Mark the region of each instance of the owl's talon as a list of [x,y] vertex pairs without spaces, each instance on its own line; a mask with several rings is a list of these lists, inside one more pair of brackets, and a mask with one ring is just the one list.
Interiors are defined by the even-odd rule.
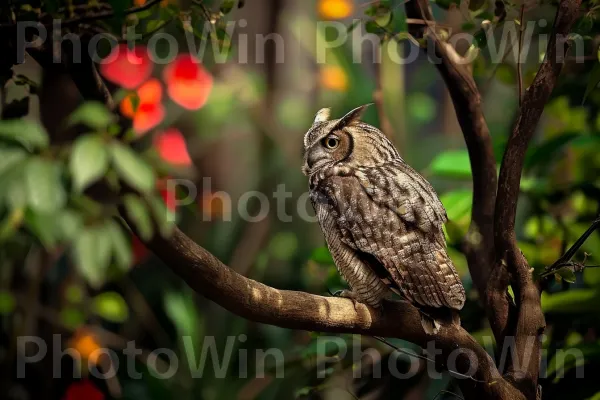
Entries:
[[352,291],[347,289],[337,290],[334,292],[331,291],[331,289],[327,288],[327,292],[330,296],[335,297],[342,297],[346,299],[356,300],[356,297]]
[[350,290],[345,289],[343,290],[339,290],[333,293],[332,295],[335,297],[347,298],[352,300],[356,300],[356,297],[354,293]]

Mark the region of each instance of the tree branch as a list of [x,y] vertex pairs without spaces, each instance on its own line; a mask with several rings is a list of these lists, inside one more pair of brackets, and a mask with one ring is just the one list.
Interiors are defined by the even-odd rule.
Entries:
[[[522,170],[527,148],[560,74],[569,45],[566,39],[574,22],[577,18],[581,0],[561,0],[558,6],[552,34],[548,42],[546,56],[531,86],[526,92],[513,130],[509,138],[500,169],[498,191],[495,214],[495,238],[496,260],[493,275],[497,280],[490,282],[491,290],[496,297],[505,296],[508,285],[507,272],[514,291],[517,304],[517,312],[504,315],[498,314],[494,322],[504,324],[495,328],[506,332],[514,324],[514,337],[517,357],[522,359],[510,364],[508,372],[528,398],[535,398],[539,371],[539,358],[541,343],[539,336],[544,331],[545,323],[539,298],[540,293],[532,275],[529,265],[518,247],[515,230],[515,222]],[[497,313],[505,310],[493,310]]]
[[[501,376],[489,355],[462,327],[454,325],[444,325],[436,336],[429,336],[422,330],[419,311],[410,303],[394,301],[386,302],[383,313],[348,299],[333,297],[325,297],[298,291],[278,290],[243,276],[220,262],[216,257],[193,241],[177,228],[169,239],[157,235],[145,244],[195,291],[238,316],[254,321],[286,328],[325,332],[339,332],[398,338],[412,342],[424,348],[432,340],[442,352],[436,359],[437,367],[444,367],[450,354],[457,351],[456,368],[460,371],[470,371],[472,379],[460,379],[461,390],[470,398],[524,399],[520,392]],[[135,223],[129,223],[127,215],[123,211],[122,216],[134,230]]]
[[[61,20],[61,27],[74,26],[85,23],[109,19],[115,16],[115,12],[112,10],[105,10],[94,13],[86,14],[84,12],[93,7],[88,7],[81,9],[83,7],[78,7],[77,10],[83,12],[84,14],[63,20]],[[132,7],[123,11],[123,15],[128,15],[140,12],[149,9],[155,5],[159,4],[161,0],[148,0],[145,4],[138,6]],[[16,30],[17,24],[21,21],[16,21],[16,23],[0,24],[0,32],[11,30]],[[40,22],[42,20],[53,19],[52,15],[48,14],[44,14],[39,17]],[[39,24],[47,28],[52,28],[52,22],[46,23],[41,23]]]
[[431,13],[428,0],[410,0],[405,5],[407,17],[423,20],[427,23],[427,30],[419,26],[410,27],[411,34],[416,37],[426,35],[428,39],[426,52],[439,71],[450,93],[458,120],[464,136],[470,159],[473,183],[472,224],[468,233],[464,251],[467,258],[470,272],[481,298],[485,300],[486,287],[494,257],[494,226],[493,222],[497,182],[495,161],[490,133],[483,113],[481,95],[471,74],[466,65],[457,63],[460,57],[452,46],[440,39],[435,30],[438,26]]
[[[495,241],[500,254],[507,250],[514,241],[514,231],[515,219],[521,174],[528,145],[535,131],[545,106],[554,88],[563,66],[566,52],[570,46],[566,39],[572,25],[577,17],[581,0],[562,0],[559,5],[555,20],[553,32],[549,39],[545,58],[531,86],[527,90],[523,99],[523,103],[512,132],[509,138],[500,171],[495,221],[497,225]],[[565,43],[565,45],[559,51],[558,46]]]

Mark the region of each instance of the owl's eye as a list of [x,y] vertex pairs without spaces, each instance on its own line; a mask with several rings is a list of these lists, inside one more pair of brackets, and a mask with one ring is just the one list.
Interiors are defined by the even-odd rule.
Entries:
[[329,149],[333,149],[337,148],[340,142],[341,141],[337,138],[332,136],[331,137],[325,138],[323,141],[324,146]]

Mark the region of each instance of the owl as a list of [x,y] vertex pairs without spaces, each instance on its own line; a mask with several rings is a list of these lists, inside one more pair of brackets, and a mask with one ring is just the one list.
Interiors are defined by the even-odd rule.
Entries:
[[394,146],[380,130],[359,120],[367,105],[354,109],[340,119],[330,120],[330,109],[323,109],[318,112],[312,126],[304,138],[304,158],[303,173],[309,177],[310,198],[330,252],[339,272],[351,288],[338,294],[375,308],[381,307],[382,300],[395,293],[416,306],[421,312],[421,320],[424,330],[430,334],[435,334],[443,323],[458,323],[458,312],[465,303],[465,292],[460,279],[447,253],[443,225],[447,220],[446,213],[432,186],[403,160]]

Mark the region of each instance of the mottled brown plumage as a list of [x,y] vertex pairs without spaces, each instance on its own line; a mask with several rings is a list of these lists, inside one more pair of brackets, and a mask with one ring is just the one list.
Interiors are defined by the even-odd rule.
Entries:
[[451,316],[464,305],[465,293],[459,277],[446,251],[446,244],[442,228],[447,219],[446,213],[433,188],[424,178],[404,162],[391,142],[378,129],[359,120],[365,106],[352,111],[339,120],[329,120],[329,109],[319,111],[311,128],[304,137],[305,160],[303,171],[309,178],[311,200],[316,212],[329,249],[340,273],[350,286],[351,291],[344,291],[342,295],[377,308],[391,290],[423,310],[423,326],[430,333],[434,333],[441,322],[445,310]]

